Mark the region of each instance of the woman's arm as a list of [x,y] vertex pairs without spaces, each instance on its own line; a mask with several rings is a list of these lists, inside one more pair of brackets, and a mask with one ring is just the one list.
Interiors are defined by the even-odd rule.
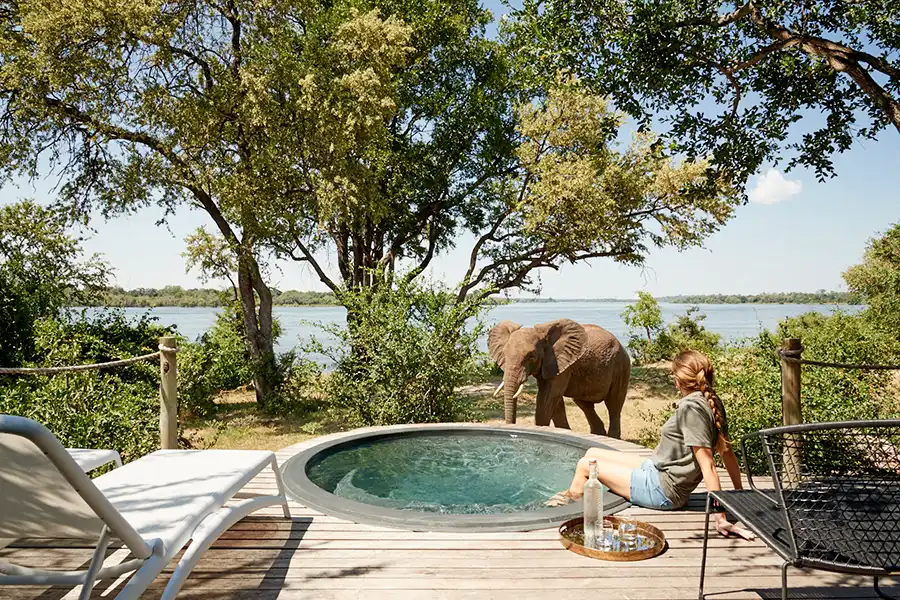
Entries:
[[[709,492],[718,491],[722,488],[713,457],[713,449],[702,447],[692,446],[693,453],[701,468],[705,486]],[[755,535],[745,528],[729,523],[724,512],[718,512],[715,518],[715,525],[718,532],[727,538],[730,533],[734,533],[748,540],[755,540]],[[734,466],[738,466],[732,452],[731,457],[734,461]],[[738,484],[740,483],[740,474],[737,470]],[[729,473],[734,480],[734,475],[729,468]]]
[[722,458],[727,471],[733,484],[734,489],[742,489],[742,477],[739,465],[736,457],[732,449],[729,447],[728,449],[721,453]]

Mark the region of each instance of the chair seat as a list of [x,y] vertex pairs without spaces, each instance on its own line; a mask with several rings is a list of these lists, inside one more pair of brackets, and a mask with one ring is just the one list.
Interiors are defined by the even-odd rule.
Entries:
[[166,555],[180,550],[200,523],[210,514],[221,507],[274,459],[274,453],[267,451],[203,450],[159,450],[92,480],[96,485],[140,536],[149,543],[156,538],[161,541]]
[[[894,539],[890,531],[897,524],[887,521],[880,524],[878,520],[862,519],[858,522],[846,518],[847,512],[826,515],[819,510],[808,510],[815,504],[821,504],[823,494],[820,485],[816,495],[804,490],[808,502],[798,502],[796,496],[792,500],[791,511],[792,519],[804,525],[799,531],[795,525],[794,535],[797,540],[799,560],[794,562],[798,565],[834,571],[876,575],[897,572],[900,561],[900,540]],[[792,553],[789,530],[784,510],[776,507],[774,491],[731,490],[713,492],[712,496],[765,542],[785,560],[790,560]],[[841,528],[839,536],[834,528]]]
[[721,505],[729,511],[780,555],[783,559],[787,559],[791,553],[788,525],[782,512],[776,508],[773,489],[771,495],[752,490],[724,490],[710,493],[713,497],[717,499]]

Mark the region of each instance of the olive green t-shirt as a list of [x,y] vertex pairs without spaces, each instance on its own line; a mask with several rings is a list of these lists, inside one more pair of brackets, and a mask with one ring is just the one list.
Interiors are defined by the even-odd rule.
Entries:
[[[675,412],[662,428],[659,444],[650,458],[660,473],[660,481],[664,494],[677,508],[686,504],[690,495],[702,480],[702,471],[693,453],[692,446],[715,449],[718,433],[713,412],[701,392],[694,392],[679,401]],[[721,402],[717,400],[717,408],[722,416],[724,435],[728,435],[724,407]]]

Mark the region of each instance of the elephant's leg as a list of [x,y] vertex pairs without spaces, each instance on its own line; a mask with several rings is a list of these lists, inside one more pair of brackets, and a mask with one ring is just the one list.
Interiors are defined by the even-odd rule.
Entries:
[[589,399],[574,399],[574,401],[579,408],[583,411],[587,420],[592,434],[601,435],[607,435],[606,429],[602,420],[597,413],[596,410],[595,402]]
[[570,429],[570,426],[568,422],[567,417],[564,398],[560,397],[556,404],[553,412],[552,421],[556,427],[561,428]]
[[630,376],[630,370],[616,381],[615,381],[606,398],[605,402],[609,416],[609,436],[619,439],[621,438],[621,413],[626,400]]
[[565,411],[563,403],[563,396],[568,384],[569,377],[569,373],[564,373],[551,379],[544,379],[538,378],[538,392],[536,397],[535,418],[535,424],[539,426],[549,426],[552,418],[559,427],[555,418],[558,414],[558,409],[563,411],[561,418],[565,418]]

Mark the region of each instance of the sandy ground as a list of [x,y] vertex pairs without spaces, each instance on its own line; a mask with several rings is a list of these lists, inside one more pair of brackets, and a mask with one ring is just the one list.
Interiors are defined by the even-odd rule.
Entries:
[[[265,416],[258,411],[252,392],[246,389],[223,393],[215,402],[220,406],[214,418],[190,422],[183,428],[182,437],[198,448],[262,449],[275,450],[321,435],[346,428],[345,423],[333,421],[326,413],[316,413],[299,418],[282,418]],[[639,441],[643,430],[648,427],[657,427],[652,418],[668,408],[677,398],[665,365],[633,368],[630,386],[622,417],[622,438],[631,441]],[[501,381],[500,376],[494,377],[482,384],[466,386],[461,391],[473,397],[477,421],[503,423],[503,398],[493,398],[492,394]],[[536,382],[531,378],[519,399],[517,421],[521,424],[534,424]],[[569,423],[573,431],[588,432],[589,428],[583,412],[568,398],[566,404]],[[608,415],[604,404],[596,408],[604,423],[608,423]]]

